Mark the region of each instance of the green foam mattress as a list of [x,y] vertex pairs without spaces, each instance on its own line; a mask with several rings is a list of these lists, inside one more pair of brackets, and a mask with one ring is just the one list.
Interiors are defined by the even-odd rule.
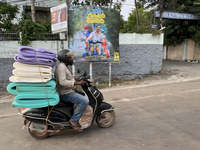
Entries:
[[[59,102],[59,94],[57,93],[53,94],[47,94],[47,96],[46,98],[46,94],[27,94],[19,95],[14,98],[14,102],[12,103],[12,107],[17,108],[41,108],[50,106],[54,106],[58,104]],[[48,101],[47,99],[48,96]]]
[[46,93],[51,94],[55,94],[56,92],[56,84],[55,80],[51,80],[49,81],[45,83],[44,83],[44,87],[43,84],[43,83],[28,83],[16,82],[10,83],[7,87],[7,91],[12,94],[17,95],[21,95],[25,94],[30,95],[31,98],[34,95],[32,94],[37,94],[44,93],[44,95],[46,90]]

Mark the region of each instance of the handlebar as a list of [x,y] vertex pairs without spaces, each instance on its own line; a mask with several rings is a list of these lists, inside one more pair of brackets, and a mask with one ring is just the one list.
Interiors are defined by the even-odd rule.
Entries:
[[87,72],[83,72],[85,73],[83,74],[79,77],[78,81],[82,81],[81,80],[85,81],[89,84],[90,83],[92,83],[91,79],[89,75],[87,75]]

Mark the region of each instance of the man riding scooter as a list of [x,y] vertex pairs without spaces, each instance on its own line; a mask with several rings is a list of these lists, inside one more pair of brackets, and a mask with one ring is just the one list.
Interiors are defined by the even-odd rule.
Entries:
[[58,91],[60,95],[60,100],[62,101],[74,103],[78,104],[76,109],[75,110],[73,115],[69,122],[70,125],[75,131],[80,132],[82,131],[81,127],[78,123],[78,122],[82,115],[85,109],[89,103],[89,99],[84,96],[75,92],[76,85],[85,85],[86,83],[86,81],[79,81],[78,83],[78,79],[74,78],[71,74],[68,68],[69,64],[71,66],[73,63],[73,59],[74,53],[68,50],[61,50],[58,54],[58,59],[60,62],[56,70],[56,74],[58,81]]

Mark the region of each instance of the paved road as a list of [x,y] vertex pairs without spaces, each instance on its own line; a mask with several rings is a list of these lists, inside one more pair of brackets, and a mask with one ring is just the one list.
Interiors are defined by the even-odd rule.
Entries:
[[158,85],[135,87],[137,86],[129,86],[118,88],[111,88],[102,90],[106,101],[111,102],[115,107],[117,118],[115,124],[110,128],[105,129],[99,128],[96,124],[81,133],[76,133],[72,130],[60,133],[47,139],[38,141],[32,138],[27,131],[27,127],[21,131],[23,119],[17,114],[17,110],[13,108],[10,108],[10,103],[0,103],[0,124],[1,128],[0,133],[0,150],[61,150],[65,149],[76,150],[119,150],[188,150],[200,150],[200,100],[199,102],[200,94],[200,80],[195,81],[191,81]]

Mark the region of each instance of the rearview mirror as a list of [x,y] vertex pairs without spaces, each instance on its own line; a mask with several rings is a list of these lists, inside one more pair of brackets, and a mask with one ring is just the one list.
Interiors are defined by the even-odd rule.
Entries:
[[87,76],[87,72],[85,71],[83,75],[83,76]]
[[78,68],[77,73],[81,73],[81,70],[79,69]]

